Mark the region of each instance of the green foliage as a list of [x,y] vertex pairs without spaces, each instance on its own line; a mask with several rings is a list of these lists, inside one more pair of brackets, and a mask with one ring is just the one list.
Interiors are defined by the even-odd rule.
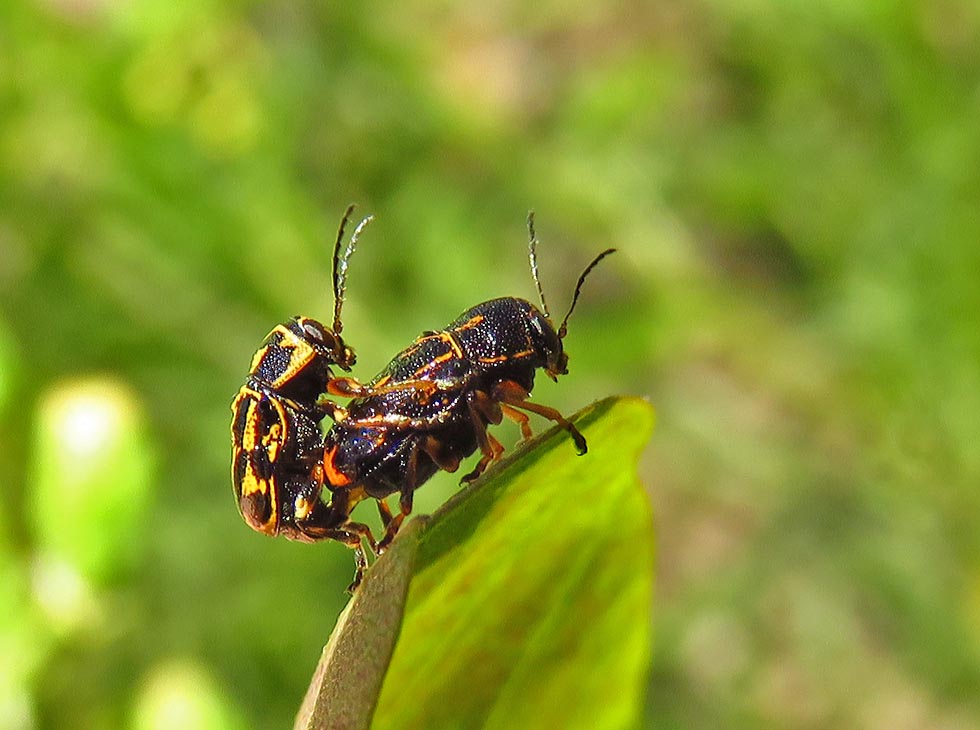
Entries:
[[38,455],[27,509],[33,518],[39,552],[44,561],[65,562],[87,579],[100,584],[136,568],[145,543],[138,539],[147,518],[150,489],[153,482],[153,454],[147,438],[145,419],[133,394],[116,383],[101,381],[71,383],[54,392],[42,403],[34,447]]
[[652,409],[644,401],[608,399],[587,409],[575,419],[590,443],[587,458],[572,458],[566,432],[555,428],[491,469],[480,481],[460,493],[431,517],[415,518],[370,572],[334,630],[297,723],[297,728],[365,728],[377,701],[374,729],[433,727],[512,728],[516,718],[527,727],[633,728],[639,719],[651,639],[653,555],[652,526],[647,499],[635,477],[635,463],[653,425]]
[[[267,539],[242,525],[229,485],[229,404],[261,339],[275,324],[298,312],[329,319],[329,245],[347,203],[376,216],[351,264],[344,333],[358,352],[357,377],[370,377],[422,330],[441,327],[472,304],[496,296],[536,296],[527,270],[524,216],[536,210],[542,280],[553,308],[563,310],[581,266],[606,245],[621,249],[589,281],[569,328],[570,376],[536,384],[534,399],[568,412],[610,393],[640,394],[656,404],[660,423],[639,470],[656,506],[658,546],[657,636],[645,723],[664,728],[980,727],[980,355],[979,218],[980,4],[966,0],[886,2],[693,2],[383,3],[8,0],[0,7],[0,607],[0,728],[129,728],[197,686],[248,728],[290,724],[322,642],[344,605],[353,564],[344,546]],[[46,403],[67,385],[94,380],[116,384],[127,393],[142,424],[91,487],[92,503],[68,502],[70,482],[58,483],[64,444],[42,436]],[[458,489],[458,478],[440,473],[417,493],[416,514],[433,513]],[[518,435],[504,426],[494,432],[509,447]]]

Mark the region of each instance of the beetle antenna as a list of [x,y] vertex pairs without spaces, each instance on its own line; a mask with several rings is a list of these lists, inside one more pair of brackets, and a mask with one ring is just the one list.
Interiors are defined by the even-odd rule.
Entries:
[[[340,250],[344,235],[346,226],[352,213],[355,208],[355,204],[350,204],[345,211],[340,223],[334,247],[332,260],[333,270],[334,318],[333,326],[334,332],[339,332],[342,327],[340,316],[343,302],[341,279],[339,267]],[[346,272],[346,263],[344,268]]]
[[340,252],[346,226],[356,205],[351,204],[346,210],[340,224],[333,254],[334,290],[334,312],[333,331],[339,335],[342,330],[341,311],[345,299],[347,272],[349,261],[356,247],[359,236],[368,223],[373,220],[373,216],[367,216],[356,226],[342,256]]
[[527,219],[527,224],[529,235],[529,257],[532,275],[538,292],[543,310],[546,318],[551,318],[540,280],[537,261],[536,250],[538,240],[536,236],[534,225],[534,211],[529,211]]
[[616,248],[609,248],[599,254],[592,261],[585,269],[578,279],[574,292],[571,304],[559,328],[557,333],[559,340],[563,339],[567,333],[567,322],[575,307],[577,302],[584,282],[586,278],[602,259],[616,251]]

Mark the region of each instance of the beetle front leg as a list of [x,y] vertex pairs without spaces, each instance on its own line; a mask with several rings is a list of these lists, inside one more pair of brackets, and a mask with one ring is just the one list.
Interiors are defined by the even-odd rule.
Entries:
[[348,418],[347,409],[331,400],[324,398],[317,401],[316,406],[319,412],[319,420],[328,416],[336,423],[344,421]]
[[575,426],[556,409],[528,401],[529,393],[515,381],[505,380],[495,384],[493,391],[493,398],[503,404],[518,409],[525,410],[535,413],[555,422],[568,432],[575,444],[579,455],[587,454],[587,443],[584,437]]
[[522,442],[526,442],[533,438],[533,432],[530,426],[530,420],[528,415],[519,411],[512,406],[502,403],[500,406],[502,412],[505,416],[519,425],[522,437]]
[[371,397],[406,390],[415,390],[430,396],[442,390],[451,390],[457,386],[455,384],[443,386],[437,381],[416,379],[378,386],[364,385],[354,377],[336,377],[327,382],[327,392],[331,395],[354,398]]

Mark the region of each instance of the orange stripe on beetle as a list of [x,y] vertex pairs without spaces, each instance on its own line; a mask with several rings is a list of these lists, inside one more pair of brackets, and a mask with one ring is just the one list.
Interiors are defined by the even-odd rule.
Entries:
[[352,482],[351,477],[337,469],[335,465],[335,461],[338,448],[336,445],[324,454],[323,468],[327,483],[333,487],[340,487],[348,485]]

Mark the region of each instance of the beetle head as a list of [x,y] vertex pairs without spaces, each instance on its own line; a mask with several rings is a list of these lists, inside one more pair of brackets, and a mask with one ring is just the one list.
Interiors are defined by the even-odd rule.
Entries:
[[538,272],[536,253],[537,238],[534,227],[534,214],[530,211],[527,221],[529,236],[529,255],[532,273],[540,298],[543,314],[535,309],[531,316],[531,324],[537,335],[537,345],[546,357],[544,368],[547,376],[556,381],[558,376],[567,374],[568,357],[563,348],[563,340],[567,333],[567,322],[577,303],[585,279],[601,260],[617,249],[607,249],[596,256],[584,270],[577,281],[571,304],[557,331],[553,327],[550,313],[544,295]]

